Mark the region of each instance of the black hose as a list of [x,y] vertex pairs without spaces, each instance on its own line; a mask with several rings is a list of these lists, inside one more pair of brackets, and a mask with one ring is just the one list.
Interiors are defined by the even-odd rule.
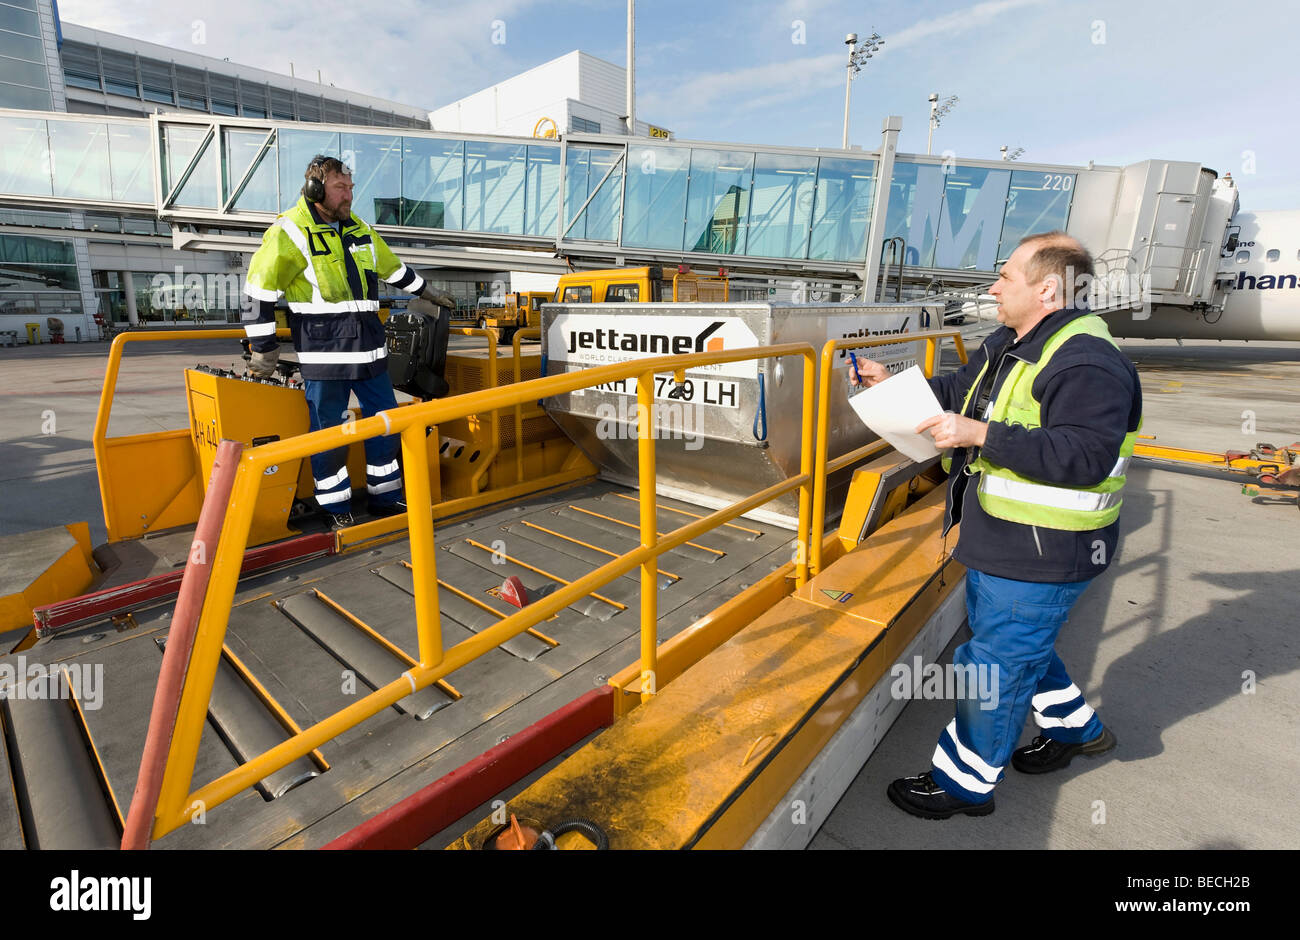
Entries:
[[569,832],[578,832],[594,844],[597,850],[609,850],[609,844],[607,836],[599,826],[590,820],[582,819],[574,819],[558,824],[550,830],[543,832],[534,846],[533,850],[549,850],[555,848],[555,841],[561,836]]

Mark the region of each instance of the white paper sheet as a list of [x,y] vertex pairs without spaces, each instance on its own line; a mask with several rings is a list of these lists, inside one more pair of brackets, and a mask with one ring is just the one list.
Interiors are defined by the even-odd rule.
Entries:
[[913,430],[918,424],[944,411],[918,365],[914,366],[852,396],[849,400],[856,413],[869,428],[900,451],[915,461],[923,461],[940,453],[929,432],[918,434]]

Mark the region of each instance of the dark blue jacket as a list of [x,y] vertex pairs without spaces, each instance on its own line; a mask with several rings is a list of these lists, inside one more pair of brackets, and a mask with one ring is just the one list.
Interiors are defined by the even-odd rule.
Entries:
[[[1041,405],[1041,428],[1032,429],[998,422],[990,423],[982,453],[992,462],[1039,481],[1073,487],[1088,487],[1102,483],[1115,465],[1125,433],[1138,429],[1142,408],[1140,383],[1134,366],[1123,353],[1100,338],[1081,334],[1065,341],[1035,380],[1032,392]],[[1074,582],[1100,575],[1114,557],[1119,521],[1099,530],[1076,532],[1020,524],[990,517],[978,503],[977,481],[962,470],[981,448],[954,450],[943,533],[960,521],[960,537],[952,555],[965,566],[995,576],[1035,582]],[[1047,339],[1063,325],[1090,312],[1069,307],[1050,314],[1017,343],[1014,332],[1005,326],[992,333],[959,371],[930,379],[930,384],[945,411],[960,411],[965,396],[986,360],[991,362],[989,385],[970,399],[965,416],[983,420],[980,401],[993,401],[1016,359],[1037,363]]]

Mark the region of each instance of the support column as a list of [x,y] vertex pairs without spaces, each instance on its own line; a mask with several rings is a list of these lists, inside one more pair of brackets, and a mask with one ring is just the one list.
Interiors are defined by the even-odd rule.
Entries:
[[882,124],[882,140],[877,168],[874,196],[866,247],[867,255],[862,277],[864,301],[871,303],[876,302],[879,295],[879,271],[883,237],[887,216],[891,182],[897,147],[897,143],[902,121],[901,116],[888,116]]
[[130,325],[134,327],[139,325],[137,305],[132,272],[123,270],[120,274],[125,297],[127,316]]

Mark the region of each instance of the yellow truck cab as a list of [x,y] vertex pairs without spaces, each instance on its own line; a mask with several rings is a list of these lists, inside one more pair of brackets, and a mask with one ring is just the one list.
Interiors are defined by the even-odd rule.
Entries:
[[644,267],[592,270],[561,275],[554,298],[556,302],[579,303],[690,302],[725,302],[729,299],[728,281],[724,270],[720,270],[718,276],[703,276],[695,274],[685,265],[678,266],[675,270],[658,265]]

